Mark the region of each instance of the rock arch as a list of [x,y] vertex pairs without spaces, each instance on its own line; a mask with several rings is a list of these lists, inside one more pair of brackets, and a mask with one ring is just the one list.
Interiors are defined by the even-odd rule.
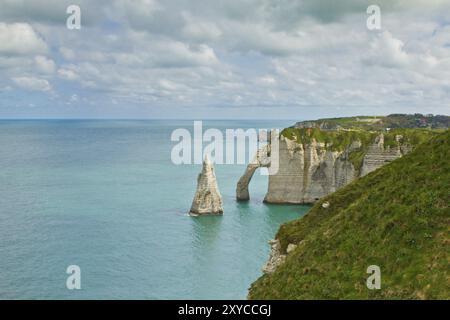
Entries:
[[270,167],[270,145],[266,145],[260,149],[259,149],[254,159],[248,165],[244,173],[239,180],[237,184],[236,191],[236,199],[239,201],[247,201],[250,199],[248,187],[251,180],[256,170],[261,167]]

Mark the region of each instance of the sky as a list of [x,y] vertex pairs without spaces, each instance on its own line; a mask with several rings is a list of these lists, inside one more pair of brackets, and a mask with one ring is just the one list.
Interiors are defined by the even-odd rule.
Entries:
[[[127,118],[140,119],[155,118],[200,119],[283,119],[297,120],[356,115],[380,115],[396,113],[450,114],[450,0],[296,0],[107,0],[0,0],[0,118]],[[368,5],[377,4],[381,10],[381,29],[369,30],[366,25]],[[67,29],[67,7],[74,4],[81,8],[81,29]]]

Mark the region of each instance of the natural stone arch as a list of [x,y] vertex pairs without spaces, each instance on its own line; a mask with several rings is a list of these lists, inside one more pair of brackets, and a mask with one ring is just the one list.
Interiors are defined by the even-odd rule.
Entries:
[[236,197],[238,201],[247,201],[250,199],[248,186],[255,172],[258,168],[265,167],[270,167],[270,156],[269,158],[270,150],[270,145],[266,145],[259,149],[254,159],[248,165],[244,173],[239,180],[237,184],[236,193]]

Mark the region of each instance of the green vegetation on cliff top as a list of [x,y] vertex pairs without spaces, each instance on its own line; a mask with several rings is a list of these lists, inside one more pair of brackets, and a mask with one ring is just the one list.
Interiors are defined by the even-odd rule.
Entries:
[[[381,132],[364,130],[324,130],[317,128],[295,128],[291,127],[283,130],[281,134],[288,139],[296,141],[301,144],[308,144],[314,140],[321,143],[325,143],[325,147],[335,151],[342,151],[351,145],[351,143],[359,140],[363,146],[367,146],[375,142],[375,138],[381,134]],[[420,129],[399,128],[384,132],[384,143],[385,147],[390,146],[390,147],[399,145],[396,139],[398,135],[402,136],[401,144],[405,144],[416,145],[425,142],[433,136],[443,131],[442,130]]]
[[295,127],[305,128],[308,127],[317,127],[323,129],[353,129],[376,130],[382,130],[388,128],[422,128],[445,129],[450,127],[450,117],[443,115],[425,115],[417,113],[415,114],[393,114],[386,116],[360,116],[352,117],[334,118],[320,119],[312,121],[304,121],[296,123]]
[[[351,183],[334,193],[322,199],[303,217],[295,221],[282,225],[276,236],[280,241],[284,253],[289,243],[298,244],[297,248],[287,256],[286,262],[272,274],[263,276],[252,285],[249,292],[249,298],[258,299],[450,299],[450,236],[450,131],[447,130],[415,148],[412,152]],[[371,264],[381,267],[381,290],[370,290],[366,287],[367,269]],[[329,202],[329,208],[321,207],[324,202]]]
[[[375,142],[376,138],[382,132],[376,131],[370,131],[361,129],[353,130],[324,130],[317,128],[297,128],[291,127],[283,130],[281,134],[289,140],[293,140],[300,144],[308,144],[314,141],[325,144],[325,148],[334,151],[343,151],[349,148],[353,142],[359,141],[361,144],[358,148],[354,148],[348,152],[348,157],[354,168],[359,171],[362,165],[364,156],[369,146]],[[396,147],[400,145],[407,145],[413,147],[428,140],[433,136],[437,135],[442,130],[399,128],[383,132],[384,138],[384,147],[389,148]],[[397,141],[399,135],[402,139]]]

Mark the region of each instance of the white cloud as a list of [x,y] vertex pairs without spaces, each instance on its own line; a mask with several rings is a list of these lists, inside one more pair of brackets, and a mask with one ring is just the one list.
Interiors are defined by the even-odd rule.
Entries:
[[182,28],[182,33],[187,39],[191,39],[195,41],[217,41],[222,34],[222,32],[218,26],[214,23],[209,21],[204,21],[190,14],[184,13],[183,17],[185,21],[185,25]]
[[404,44],[401,40],[397,39],[388,31],[383,31],[385,32],[380,33],[371,44],[371,49],[372,57],[369,59],[371,63],[389,67],[404,67],[408,65],[411,61],[410,57],[404,50]]
[[165,90],[173,91],[177,89],[179,86],[175,83],[171,81],[164,79],[163,79],[159,81],[159,85]]
[[45,53],[47,50],[47,46],[43,39],[39,37],[39,36],[35,31],[29,24],[25,23],[14,23],[12,24],[0,23],[0,53],[7,54],[34,54]]
[[277,82],[273,76],[269,75],[265,75],[265,76],[259,78],[257,82],[262,85],[273,85]]
[[60,70],[59,68],[57,72],[60,78],[71,81],[78,79],[78,76],[76,72],[72,70],[68,69],[61,68]]
[[71,49],[65,47],[61,47],[59,50],[62,56],[67,60],[71,60],[75,59],[76,55],[74,51]]
[[49,82],[47,80],[33,77],[16,77],[12,79],[13,81],[17,86],[26,90],[39,91],[49,91],[51,90],[51,86]]
[[36,56],[35,59],[36,66],[37,70],[43,73],[50,74],[54,73],[56,67],[54,61],[44,56]]
[[77,94],[73,94],[70,96],[69,103],[74,103],[78,101],[79,99],[78,95]]
[[185,62],[194,64],[195,65],[209,65],[217,63],[218,61],[213,48],[209,47],[208,45],[202,44],[197,47],[192,47],[183,43],[171,43],[169,45],[171,50],[174,55],[172,58],[174,60],[168,59],[167,62],[169,63],[173,63],[177,64],[177,61],[181,61],[185,60]]

